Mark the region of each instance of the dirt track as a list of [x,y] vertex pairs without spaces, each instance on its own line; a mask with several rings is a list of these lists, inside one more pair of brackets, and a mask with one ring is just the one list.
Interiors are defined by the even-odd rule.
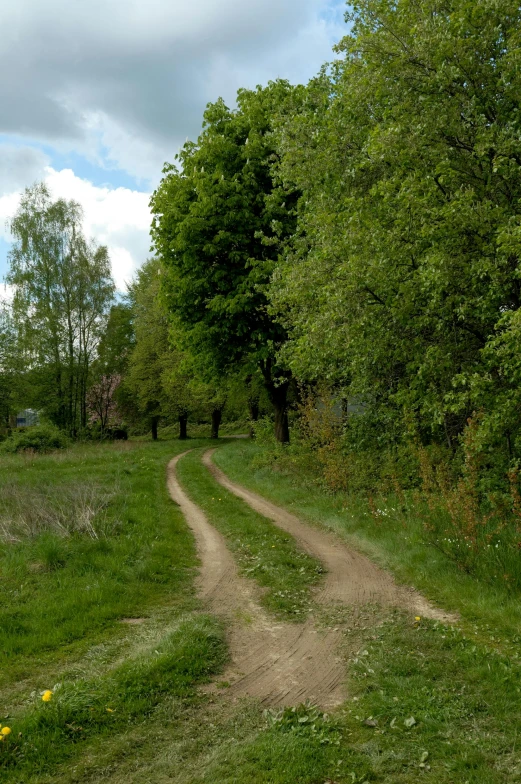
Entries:
[[277,622],[270,618],[257,601],[255,584],[239,575],[235,562],[227,547],[224,539],[208,522],[202,510],[190,500],[177,481],[175,467],[182,454],[172,460],[168,467],[168,486],[171,497],[180,507],[195,535],[201,567],[198,583],[200,593],[210,604],[213,611],[227,619],[230,637],[231,668],[221,677],[231,684],[225,693],[235,696],[252,696],[271,706],[296,705],[308,699],[326,709],[342,703],[346,696],[343,683],[345,676],[343,664],[337,652],[340,634],[338,629],[317,630],[311,620],[303,624],[290,624]]
[[[229,641],[232,664],[222,678],[232,685],[225,691],[233,696],[253,696],[270,706],[295,705],[308,699],[324,708],[330,708],[343,702],[346,696],[344,684],[345,670],[339,651],[341,633],[338,628],[320,628],[310,619],[300,625],[273,621],[258,603],[258,590],[253,582],[239,575],[236,564],[222,536],[208,521],[202,510],[193,503],[181,487],[176,477],[176,464],[184,455],[178,455],[168,465],[168,486],[171,497],[180,507],[194,533],[201,564],[198,586],[201,596],[207,600],[215,613],[225,617],[229,630]],[[374,604],[400,607],[423,616],[446,620],[450,618],[427,603],[422,596],[411,590],[397,586],[389,574],[377,567],[368,559],[349,548],[332,534],[306,525],[293,515],[252,492],[230,481],[211,461],[213,449],[203,455],[203,461],[217,481],[256,510],[292,535],[301,547],[322,562],[327,570],[325,581],[316,594],[316,602],[327,608],[339,603],[345,606]]]
[[444,621],[452,621],[453,617],[432,606],[423,596],[414,590],[397,585],[390,574],[378,567],[366,557],[351,549],[333,534],[306,524],[297,517],[249,490],[231,481],[212,461],[214,449],[206,452],[203,457],[203,461],[217,481],[228,490],[243,500],[253,509],[293,536],[301,548],[320,561],[325,567],[327,571],[324,585],[317,598],[322,603],[341,602],[349,605],[369,603],[402,608],[418,615]]

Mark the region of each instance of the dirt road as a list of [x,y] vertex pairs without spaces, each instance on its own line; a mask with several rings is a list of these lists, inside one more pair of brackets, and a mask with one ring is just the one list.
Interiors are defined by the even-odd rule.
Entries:
[[384,606],[393,606],[408,610],[413,614],[449,622],[454,618],[431,605],[422,595],[412,589],[397,585],[390,574],[377,566],[365,556],[350,548],[332,533],[307,525],[294,515],[253,492],[231,481],[212,461],[215,449],[206,451],[202,460],[214,477],[223,487],[245,501],[250,507],[273,522],[292,536],[303,549],[322,563],[327,571],[325,583],[317,599],[322,603],[341,602],[349,605],[374,603]]
[[[213,612],[225,618],[229,632],[231,664],[222,677],[230,685],[225,692],[235,697],[248,695],[259,698],[265,705],[276,706],[295,705],[308,699],[324,708],[332,708],[345,700],[345,668],[340,651],[341,633],[339,629],[317,624],[312,617],[300,624],[277,622],[265,612],[258,601],[259,590],[253,582],[239,575],[237,567],[223,537],[208,521],[202,510],[190,500],[176,478],[176,464],[185,455],[178,455],[168,465],[168,486],[171,497],[180,507],[194,534],[201,563],[198,585],[200,595],[208,601]],[[412,613],[448,621],[450,617],[434,608],[417,592],[397,585],[388,573],[374,565],[370,560],[349,548],[332,534],[305,524],[292,514],[250,491],[230,481],[212,461],[213,449],[203,455],[203,461],[217,481],[260,513],[291,534],[302,548],[322,562],[327,571],[323,585],[316,591],[315,602],[327,609],[339,604],[350,607],[376,604],[385,607],[399,607]]]
[[208,601],[214,613],[225,617],[229,631],[231,665],[221,678],[231,684],[226,693],[236,697],[248,695],[259,698],[263,704],[274,706],[296,705],[308,699],[325,708],[331,708],[343,702],[346,696],[344,685],[345,675],[343,663],[338,653],[339,629],[317,629],[311,619],[302,625],[278,622],[268,616],[258,602],[258,592],[254,583],[238,574],[237,566],[222,536],[211,526],[202,510],[193,503],[181,487],[176,477],[176,464],[183,454],[171,460],[168,469],[168,486],[171,497],[180,507],[195,536],[201,567],[198,583],[200,594]]

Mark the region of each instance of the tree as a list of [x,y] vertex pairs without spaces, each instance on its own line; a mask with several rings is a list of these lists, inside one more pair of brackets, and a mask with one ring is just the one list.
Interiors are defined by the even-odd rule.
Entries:
[[72,201],[58,200],[53,202],[46,186],[42,183],[26,189],[17,212],[11,222],[14,245],[9,254],[10,269],[6,281],[14,287],[12,313],[18,347],[34,381],[34,397],[37,407],[42,408],[57,425],[73,434],[87,424],[87,391],[90,366],[105,325],[114,292],[107,249],[86,240],[81,230],[82,214],[80,206]]
[[16,342],[14,326],[7,305],[0,303],[0,432],[9,428],[13,411],[15,397],[16,383]]
[[157,259],[153,258],[145,263],[138,273],[135,281],[129,288],[129,300],[134,316],[135,343],[129,357],[127,374],[123,385],[135,398],[140,416],[145,418],[151,430],[153,439],[157,439],[160,420],[168,422],[177,417],[180,429],[180,438],[186,438],[188,417],[193,401],[188,377],[183,367],[184,356],[181,350],[172,343],[170,335],[170,318],[159,296],[161,267]]
[[125,408],[129,408],[129,401],[125,400],[125,396],[121,388],[121,382],[127,370],[130,355],[135,341],[132,308],[128,302],[119,302],[111,307],[105,330],[100,339],[97,349],[97,355],[92,367],[91,381],[88,393],[88,406],[91,413],[99,424],[102,432],[110,425],[121,425]]
[[277,352],[285,339],[285,330],[267,312],[266,288],[275,269],[281,246],[294,231],[297,194],[276,181],[271,169],[275,159],[275,149],[271,131],[275,112],[291,95],[292,89],[286,82],[278,81],[255,91],[239,90],[236,110],[229,110],[222,100],[208,106],[204,116],[204,127],[197,143],[187,142],[174,165],[165,165],[163,180],[151,199],[153,214],[152,235],[156,251],[165,269],[164,287],[168,305],[186,333],[192,353],[203,356],[214,375],[247,364],[251,369],[260,368],[268,394],[275,410],[275,431],[280,442],[289,439],[286,408],[290,373],[276,361]]
[[[415,2],[411,0],[363,0],[352,4],[353,29],[339,47],[345,57],[310,83],[303,100],[277,125],[281,173],[287,188],[304,192],[299,205],[299,231],[278,268],[270,290],[272,306],[291,336],[284,348],[284,361],[304,380],[326,379],[346,387],[346,395],[363,401],[367,429],[372,428],[373,447],[393,444],[407,436],[404,409],[415,418],[422,440],[444,443],[453,451],[473,409],[483,406],[495,417],[494,391],[505,389],[499,370],[492,370],[490,349],[500,335],[512,336],[513,321],[504,317],[520,308],[521,191],[520,90],[519,46],[521,14],[518,3],[458,0]],[[521,427],[520,413],[496,425],[506,451]],[[475,380],[486,376],[497,381],[482,387]]]

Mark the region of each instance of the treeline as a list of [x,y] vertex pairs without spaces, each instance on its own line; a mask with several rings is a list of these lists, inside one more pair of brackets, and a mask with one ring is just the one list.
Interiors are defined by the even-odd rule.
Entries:
[[[44,183],[27,188],[10,226],[14,241],[9,257],[10,266],[7,279],[14,297],[0,309],[0,437],[12,435],[13,448],[45,448],[64,443],[57,431],[73,439],[120,438],[149,431],[156,440],[159,426],[172,426],[181,439],[188,437],[188,418],[195,424],[208,424],[208,435],[217,438],[224,411],[231,420],[247,420],[248,401],[258,401],[258,392],[239,375],[209,377],[184,346],[181,334],[160,298],[160,263],[154,258],[144,264],[124,295],[116,296],[107,249],[87,240],[83,233],[81,207],[72,201],[53,200]],[[43,425],[24,434],[16,431],[18,413],[30,409]]]
[[286,402],[291,385],[325,386],[355,414],[342,423],[342,449],[358,462],[366,452],[373,472],[385,461],[401,461],[406,471],[411,442],[437,447],[448,456],[459,457],[469,419],[476,421],[474,447],[483,453],[483,469],[500,482],[521,457],[520,248],[521,239],[520,8],[509,0],[466,2],[364,0],[353,4],[351,33],[337,46],[341,57],[305,87],[276,82],[254,91],[240,90],[235,110],[220,101],[207,107],[200,139],[186,144],[174,165],[165,166],[163,179],[152,200],[154,244],[164,271],[163,292],[170,312],[178,319],[194,352],[221,373],[242,363],[258,369],[276,412],[278,439],[287,441]]
[[[53,409],[54,420],[70,430],[85,425],[89,396],[101,422],[108,421],[114,384],[118,386],[118,407],[127,419],[147,419],[152,427],[174,415],[183,425],[189,412],[205,406],[217,424],[224,400],[234,396],[257,417],[259,398],[274,417],[276,440],[288,443],[292,417],[296,439],[324,457],[324,470],[335,487],[369,489],[382,481],[415,487],[427,460],[434,473],[442,464],[450,484],[471,473],[480,493],[510,493],[521,458],[520,246],[521,222],[520,8],[510,0],[395,0],[365,0],[351,4],[349,33],[337,47],[338,59],[304,87],[281,81],[239,93],[233,110],[219,100],[207,107],[199,139],[185,144],[174,164],[167,164],[152,200],[154,258],[143,267],[124,302],[115,304],[104,251],[83,243],[81,253],[99,284],[88,318],[75,309],[78,323],[68,327],[66,286],[58,296],[65,309],[56,326],[34,304],[47,285],[43,277],[34,296],[24,265],[40,251],[27,244],[23,210],[12,225],[17,242],[9,282],[16,288],[13,315],[25,375]],[[10,337],[4,335],[2,351],[11,356]],[[71,249],[81,234],[68,228]],[[43,237],[45,252],[59,252]],[[47,329],[47,345],[37,343]],[[92,380],[87,394],[87,366]],[[81,337],[84,321],[90,331]]]

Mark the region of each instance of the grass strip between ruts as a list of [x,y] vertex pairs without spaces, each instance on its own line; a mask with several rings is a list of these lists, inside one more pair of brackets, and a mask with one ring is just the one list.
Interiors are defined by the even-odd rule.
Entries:
[[254,579],[265,590],[261,600],[265,607],[280,617],[290,620],[302,620],[310,609],[312,600],[310,589],[320,580],[323,569],[320,563],[297,547],[292,537],[279,529],[271,522],[251,509],[248,505],[220,486],[201,462],[202,450],[197,450],[190,453],[180,460],[177,467],[179,480],[192,500],[205,511],[209,520],[224,536],[243,574]]

